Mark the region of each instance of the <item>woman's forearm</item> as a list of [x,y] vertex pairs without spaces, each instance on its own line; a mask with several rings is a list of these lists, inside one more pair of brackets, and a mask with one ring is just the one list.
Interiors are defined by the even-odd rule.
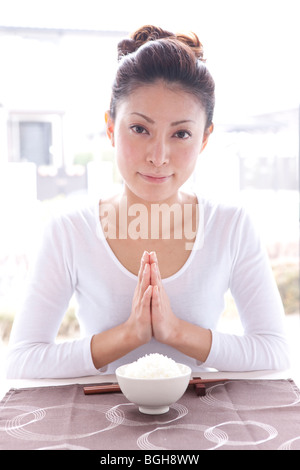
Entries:
[[66,378],[93,375],[97,373],[92,361],[90,353],[90,347],[91,337],[57,343],[34,342],[24,341],[9,346],[6,361],[6,374],[8,379],[33,379],[56,378]]

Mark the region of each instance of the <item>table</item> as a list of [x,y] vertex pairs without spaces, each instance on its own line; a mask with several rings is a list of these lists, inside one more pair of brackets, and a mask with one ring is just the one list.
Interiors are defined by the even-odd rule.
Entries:
[[107,381],[116,381],[114,376],[83,377],[71,380],[13,381],[15,386],[10,388],[0,405],[0,449],[69,449],[73,450],[93,449],[153,452],[204,450],[249,450],[300,449],[300,391],[294,381],[272,372],[236,373],[205,373],[200,376],[212,378],[229,377],[225,382],[208,384],[205,397],[197,396],[191,387],[178,402],[172,405],[168,413],[156,416],[144,415],[120,393],[97,395],[84,395],[82,385]]

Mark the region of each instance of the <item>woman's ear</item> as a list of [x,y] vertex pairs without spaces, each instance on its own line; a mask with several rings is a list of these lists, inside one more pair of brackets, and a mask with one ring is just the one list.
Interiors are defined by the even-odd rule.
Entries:
[[109,138],[113,147],[114,147],[114,121],[111,119],[109,111],[106,111],[105,114],[106,132]]
[[206,146],[208,142],[209,137],[213,131],[214,127],[214,126],[213,122],[204,132],[202,144],[201,148],[200,153],[203,151]]

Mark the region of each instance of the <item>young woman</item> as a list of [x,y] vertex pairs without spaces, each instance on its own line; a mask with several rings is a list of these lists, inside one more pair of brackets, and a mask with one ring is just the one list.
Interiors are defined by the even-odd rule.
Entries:
[[[8,361],[8,377],[71,377],[114,372],[118,365],[132,361],[150,352],[158,352],[189,365],[195,371],[211,368],[235,371],[266,369],[282,369],[288,366],[287,345],[283,331],[283,308],[267,257],[249,218],[243,209],[210,202],[196,194],[184,192],[182,186],[192,174],[199,155],[205,147],[213,128],[214,82],[203,60],[202,46],[196,35],[178,35],[147,25],[119,44],[119,66],[113,87],[110,110],[106,115],[107,134],[114,148],[119,169],[124,181],[124,191],[97,204],[97,208],[87,207],[65,215],[53,221],[46,233],[23,307],[14,324]],[[78,303],[78,316],[83,338],[56,345],[55,338],[70,299],[75,291]],[[217,324],[224,307],[224,295],[229,288],[234,297],[244,329],[244,335],[238,336],[217,332]]]

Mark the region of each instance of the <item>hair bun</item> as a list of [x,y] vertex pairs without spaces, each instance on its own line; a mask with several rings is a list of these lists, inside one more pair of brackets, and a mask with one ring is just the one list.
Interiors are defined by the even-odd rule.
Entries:
[[147,42],[169,37],[175,37],[174,34],[161,28],[154,26],[150,25],[146,25],[141,28],[134,33],[133,32],[132,38],[136,43],[138,49],[141,45],[142,45]]
[[150,25],[145,25],[130,35],[130,39],[125,39],[118,43],[118,59],[120,59],[125,55],[129,54],[136,51],[138,49],[144,44],[148,42],[166,38],[179,41],[187,46],[192,49],[197,59],[204,61],[203,56],[203,47],[198,37],[195,33],[191,32],[186,34],[181,33],[175,34],[166,30],[163,30],[162,28]]
[[205,62],[204,56],[203,53],[203,46],[200,41],[198,37],[195,33],[191,32],[184,34],[177,34],[176,36],[177,40],[181,41],[192,49],[197,59],[201,60],[201,61]]
[[144,44],[149,41],[153,41],[159,39],[169,37],[175,37],[173,33],[164,30],[158,27],[150,25],[147,25],[140,28],[136,31],[130,35],[130,39],[125,39],[118,43],[118,59],[119,59],[126,55],[136,51],[138,49]]
[[124,56],[133,52],[136,50],[136,45],[134,40],[130,39],[124,39],[118,43],[118,58],[119,60]]

